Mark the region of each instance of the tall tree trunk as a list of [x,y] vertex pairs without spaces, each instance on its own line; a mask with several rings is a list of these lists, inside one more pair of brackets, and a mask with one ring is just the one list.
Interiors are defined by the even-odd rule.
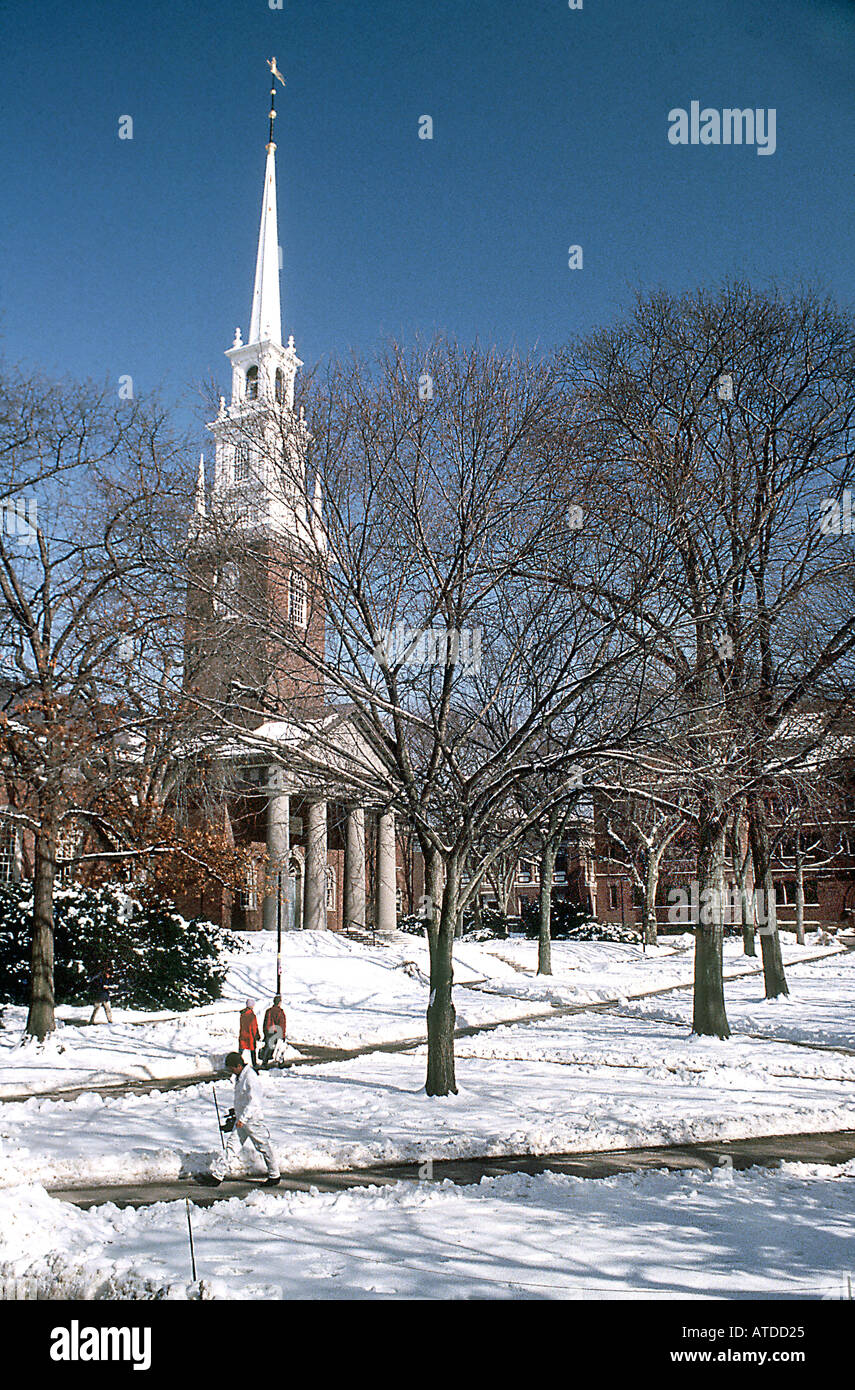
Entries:
[[731,850],[735,876],[737,881],[739,896],[739,909],[744,955],[748,957],[756,957],[754,910],[753,896],[748,893],[745,856],[743,854],[741,829],[743,823],[741,813],[737,813],[734,819],[731,835]]
[[425,863],[425,897],[427,901],[426,924],[431,956],[438,937],[441,909],[443,874],[442,861],[439,852],[432,847],[423,847]]
[[538,961],[537,975],[552,975],[551,954],[551,910],[554,869],[557,851],[554,840],[550,836],[542,842],[540,861]]
[[427,1012],[428,1056],[426,1092],[429,1096],[443,1096],[457,1093],[455,1077],[454,1034],[456,1017],[452,994],[453,980],[453,944],[458,912],[459,888],[459,864],[453,856],[445,864],[446,871],[439,925],[435,938],[430,937],[430,997]]
[[740,907],[740,916],[743,945],[743,952],[746,957],[756,958],[755,920],[754,915],[755,908],[753,894],[749,894],[746,877],[743,871],[739,885]]
[[796,865],[796,935],[798,944],[805,945],[805,907],[804,884],[804,857],[800,830],[797,829],[795,843]]
[[509,884],[506,879],[502,879],[501,896],[499,903],[501,914],[502,914],[498,932],[499,939],[507,939],[509,935],[508,930],[507,919],[509,912],[513,879]]
[[35,841],[33,928],[31,962],[31,992],[25,1032],[41,1041],[55,1029],[53,896],[56,870],[56,831],[53,809],[40,808],[40,828]]
[[769,836],[765,808],[760,798],[752,798],[749,816],[749,832],[751,843],[755,886],[760,885],[765,903],[765,914],[761,915],[760,935],[766,998],[772,999],[789,994],[782,958],[777,923],[775,888],[772,872]]
[[482,922],[481,904],[480,897],[480,892],[476,892],[474,899],[472,901],[472,911],[473,931],[477,932],[481,930]]
[[699,918],[695,928],[693,1033],[705,1036],[730,1037],[730,1031],[726,1013],[723,984],[724,863],[726,828],[726,816],[718,807],[702,805],[698,852]]
[[661,859],[664,851],[664,846],[660,849],[649,849],[647,867],[645,878],[642,910],[643,916],[643,922],[642,926],[644,943],[648,945],[655,945],[658,941],[658,930],[656,912],[656,899],[658,888]]

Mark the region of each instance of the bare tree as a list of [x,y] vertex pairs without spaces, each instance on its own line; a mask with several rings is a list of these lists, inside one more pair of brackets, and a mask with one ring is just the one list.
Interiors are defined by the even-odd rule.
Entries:
[[[394,347],[373,362],[336,365],[308,400],[306,425],[293,419],[291,445],[275,447],[281,470],[300,446],[321,481],[324,526],[309,525],[306,546],[315,546],[315,572],[326,623],[326,647],[319,653],[272,603],[250,616],[281,661],[288,653],[312,666],[329,710],[341,709],[359,735],[345,775],[378,794],[412,826],[426,861],[431,973],[426,1090],[434,1096],[455,1092],[452,946],[458,919],[511,843],[566,796],[561,777],[579,760],[630,736],[638,708],[592,698],[618,676],[631,685],[627,665],[638,658],[638,645],[616,635],[616,623],[597,621],[555,576],[560,572],[606,573],[619,548],[610,537],[585,536],[574,520],[586,466],[572,416],[562,408],[549,364],[440,341],[407,352]],[[560,719],[566,734],[549,756],[549,789],[522,820],[509,814],[516,787],[542,769],[543,734]],[[304,714],[305,731],[321,749],[325,727],[316,710]],[[493,844],[464,883],[466,868],[488,830]]]
[[765,812],[770,826],[769,858],[787,869],[791,862],[795,886],[795,926],[797,943],[805,943],[806,870],[813,873],[840,862],[844,855],[842,823],[835,812],[839,810],[847,772],[840,759],[825,756],[810,770],[782,780]]
[[0,455],[4,463],[3,493],[34,502],[26,514],[26,528],[0,528],[0,673],[2,680],[0,751],[9,797],[1,815],[33,838],[34,902],[31,999],[26,1031],[41,1040],[54,1029],[53,942],[53,895],[61,833],[73,825],[88,827],[100,856],[137,851],[140,846],[118,827],[131,808],[130,782],[148,780],[148,799],[164,796],[165,762],[154,754],[167,706],[173,733],[182,718],[178,693],[146,694],[146,650],[155,632],[178,631],[176,575],[164,561],[181,547],[176,535],[176,480],[184,457],[161,409],[116,400],[106,390],[62,384],[35,393],[28,383],[9,378],[0,385]]
[[607,838],[624,854],[620,862],[629,874],[642,902],[642,934],[645,944],[652,945],[658,941],[656,905],[662,860],[669,848],[686,827],[687,817],[685,810],[662,807],[655,799],[636,795],[623,795],[610,789],[602,812]]
[[[680,722],[674,744],[682,749],[688,787],[698,804],[698,880],[707,909],[697,927],[693,1028],[700,1033],[729,1035],[721,978],[726,831],[734,799],[748,798],[756,883],[769,887],[768,841],[762,792],[784,769],[776,746],[787,728],[792,767],[829,734],[835,712],[819,720],[797,749],[791,736],[794,720],[818,685],[849,669],[855,647],[855,616],[834,595],[851,593],[852,559],[846,544],[831,545],[818,524],[825,495],[840,496],[851,474],[855,332],[852,317],[808,294],[761,294],[739,284],[676,298],[662,292],[640,300],[627,322],[566,353],[565,366],[573,396],[584,390],[592,439],[636,518],[638,535],[660,549],[662,581],[655,602],[639,620],[663,671],[669,672]],[[771,998],[787,990],[774,914],[761,931],[766,993]]]
[[569,827],[576,817],[579,797],[577,791],[565,801],[552,806],[536,824],[534,830],[540,849],[540,874],[538,904],[538,975],[552,975],[551,935],[551,917],[555,868],[558,852],[565,840]]
[[747,833],[745,814],[745,803],[744,798],[736,804],[730,826],[730,853],[738,892],[739,918],[742,934],[744,954],[749,957],[756,957],[755,931],[756,927],[756,903],[753,888],[749,888],[748,873],[751,856],[751,845]]

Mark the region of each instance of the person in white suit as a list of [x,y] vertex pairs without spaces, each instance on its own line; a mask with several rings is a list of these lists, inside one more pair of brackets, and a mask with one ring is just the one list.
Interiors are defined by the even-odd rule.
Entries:
[[226,1126],[228,1137],[224,1154],[217,1155],[212,1165],[211,1177],[218,1184],[228,1174],[239,1151],[246,1142],[250,1141],[263,1158],[267,1169],[266,1186],[274,1186],[280,1183],[280,1170],[271,1142],[270,1132],[264,1118],[259,1078],[254,1069],[246,1064],[240,1053],[230,1052],[225,1059],[225,1067],[234,1077],[234,1127]]

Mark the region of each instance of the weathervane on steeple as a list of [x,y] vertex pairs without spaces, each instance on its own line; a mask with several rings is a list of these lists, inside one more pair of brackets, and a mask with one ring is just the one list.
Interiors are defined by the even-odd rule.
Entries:
[[278,79],[284,88],[285,80],[282,75],[277,66],[275,56],[266,61],[271,73],[271,106],[269,114],[269,143],[273,144],[273,135],[274,131],[273,124],[276,116],[275,105],[275,94],[276,92],[274,79]]

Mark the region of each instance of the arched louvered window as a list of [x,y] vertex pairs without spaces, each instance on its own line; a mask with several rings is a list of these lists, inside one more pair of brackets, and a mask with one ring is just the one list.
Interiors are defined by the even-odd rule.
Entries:
[[239,592],[240,576],[239,568],[236,562],[228,561],[219,568],[215,576],[213,601],[215,614],[219,617],[225,619],[234,619],[238,616],[235,607]]

